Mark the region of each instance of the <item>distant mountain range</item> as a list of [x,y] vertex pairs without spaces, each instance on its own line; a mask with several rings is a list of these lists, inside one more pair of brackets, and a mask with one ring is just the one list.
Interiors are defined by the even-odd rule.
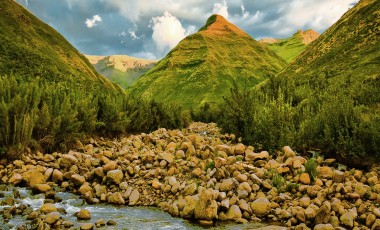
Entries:
[[98,56],[85,55],[86,57],[95,68],[98,72],[105,76],[113,82],[118,84],[124,88],[128,87],[142,75],[153,67],[158,62],[154,60],[146,60],[125,55]]
[[309,44],[320,36],[320,33],[310,29],[305,31],[300,30],[295,33],[289,38],[282,39],[270,38],[265,38],[258,41],[265,45],[286,61],[290,62],[300,53],[305,50],[308,44]]
[[179,104],[186,108],[193,108],[208,103],[212,104],[222,100],[223,96],[227,95],[234,82],[241,86],[251,87],[278,73],[286,66],[286,62],[271,50],[255,40],[246,33],[236,26],[232,24],[220,15],[213,15],[208,19],[206,24],[196,33],[189,36],[184,39],[160,61],[157,64],[154,68],[149,71],[133,84],[129,90],[134,94],[147,99],[154,99],[163,102],[174,102]]

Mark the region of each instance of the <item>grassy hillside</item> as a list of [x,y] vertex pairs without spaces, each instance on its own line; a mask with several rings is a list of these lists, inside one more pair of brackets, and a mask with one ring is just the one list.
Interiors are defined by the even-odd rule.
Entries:
[[98,72],[105,76],[114,83],[118,83],[121,87],[126,88],[138,79],[142,75],[148,71],[153,68],[157,61],[151,60],[146,60],[132,57],[124,55],[100,56],[94,56],[86,55],[86,57],[95,68]]
[[265,44],[268,48],[272,50],[279,56],[289,63],[307,47],[307,45],[319,37],[318,33],[312,30],[303,31],[302,30],[295,32],[292,37],[283,39],[273,39],[271,40],[267,39],[263,39],[258,42]]
[[104,77],[98,74],[88,60],[71,45],[56,31],[35,17],[28,11],[13,0],[1,0],[0,6],[0,157],[17,158],[28,147],[46,152],[50,152],[75,145],[77,139],[86,135],[118,135],[123,133],[141,131],[146,132],[160,127],[177,128],[182,126],[181,108],[174,105],[165,105],[155,102],[149,102],[128,96],[120,87],[116,86]]
[[51,80],[58,81],[62,80],[67,81],[72,81],[75,77],[75,81],[91,81],[98,85],[113,88],[112,84],[103,77],[99,75],[85,57],[81,54],[55,30],[41,21],[24,8],[14,1],[10,0],[0,1],[0,74],[15,74],[29,77],[44,76],[46,79],[48,75]]
[[[346,159],[347,163],[369,164],[373,160],[379,159],[380,153],[380,19],[380,2],[376,0],[361,0],[338,21],[315,41],[285,69],[281,73],[259,85],[254,92],[240,91],[236,88],[225,104],[221,122],[226,131],[238,133],[251,143],[261,143],[265,146],[275,148],[285,144],[296,146],[298,150],[321,149],[324,153],[328,153],[335,157]],[[363,156],[367,157],[366,162],[362,161]]]
[[227,95],[235,80],[241,86],[251,87],[263,81],[278,72],[285,67],[286,63],[280,58],[275,53],[253,39],[247,34],[234,25],[230,23],[221,16],[217,15],[213,15],[208,20],[205,26],[196,33],[187,37],[183,40],[172,50],[152,69],[135,82],[130,89],[132,94],[164,102],[175,102],[180,104],[186,108],[192,108],[197,107],[206,103],[213,104],[222,100],[222,97]]

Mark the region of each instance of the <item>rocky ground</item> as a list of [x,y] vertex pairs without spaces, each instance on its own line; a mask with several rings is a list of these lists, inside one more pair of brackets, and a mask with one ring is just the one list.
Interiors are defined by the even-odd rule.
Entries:
[[[273,153],[255,151],[254,147],[232,142],[235,135],[221,134],[215,124],[193,123],[189,128],[182,130],[171,130],[161,129],[149,134],[132,135],[118,140],[94,139],[84,144],[78,142],[74,149],[66,153],[43,154],[38,152],[26,154],[19,160],[8,162],[2,158],[0,168],[1,183],[31,187],[35,193],[43,193],[54,199],[54,192],[58,189],[81,194],[89,204],[104,202],[120,205],[138,205],[157,206],[173,215],[196,221],[205,226],[212,226],[215,222],[228,220],[243,223],[250,221],[275,222],[292,229],[380,229],[380,183],[378,179],[380,167],[373,166],[369,171],[348,168],[339,164],[333,159],[324,159],[320,156],[310,159],[300,156],[286,146],[280,151]],[[16,214],[24,214],[38,229],[61,228],[69,228],[73,225],[62,219],[59,211],[51,204],[47,203],[37,211],[24,212],[28,207],[10,207],[1,213],[5,220]],[[82,225],[81,229],[89,229],[104,226],[105,222],[100,221],[95,227],[92,223]],[[90,212],[83,210],[77,214],[78,219],[92,218]],[[6,201],[12,206],[12,200]]]

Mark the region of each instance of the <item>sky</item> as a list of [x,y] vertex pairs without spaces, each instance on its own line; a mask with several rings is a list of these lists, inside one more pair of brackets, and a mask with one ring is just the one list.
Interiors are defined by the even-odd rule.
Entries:
[[219,14],[248,33],[257,40],[267,37],[280,38],[289,37],[300,29],[304,30],[311,29],[322,33],[334,23],[359,0],[16,0],[43,21],[53,27],[81,52],[90,55],[127,55],[147,59],[161,59],[185,37],[198,31],[212,14]]

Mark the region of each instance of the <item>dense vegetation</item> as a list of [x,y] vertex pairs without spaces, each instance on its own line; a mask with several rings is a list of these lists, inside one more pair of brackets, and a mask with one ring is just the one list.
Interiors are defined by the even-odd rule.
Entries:
[[183,40],[172,50],[152,69],[135,82],[130,89],[133,94],[140,95],[145,98],[166,102],[175,102],[187,109],[194,108],[207,104],[214,104],[222,101],[222,97],[227,94],[235,81],[242,87],[245,83],[249,86],[253,86],[261,82],[280,71],[285,67],[286,63],[272,51],[256,41],[243,31],[223,18],[222,16],[216,15],[212,15],[203,28],[198,32],[187,37]]
[[9,157],[15,157],[24,150],[26,146],[41,150],[50,151],[71,146],[76,139],[81,137],[85,134],[90,135],[113,135],[141,131],[148,132],[161,127],[172,128],[178,128],[186,125],[181,117],[181,108],[173,105],[166,106],[155,102],[146,102],[126,95],[111,91],[102,91],[98,90],[86,91],[78,84],[66,82],[50,82],[38,77],[33,79],[12,75],[0,76],[0,146],[3,154],[7,153]]
[[[239,88],[236,86],[232,88],[231,93],[219,107],[224,109],[218,112],[211,108],[200,110],[194,113],[196,119],[210,118],[218,122],[224,130],[241,136],[245,142],[260,147],[275,149],[284,145],[291,145],[299,150],[320,149],[335,156],[346,158],[353,161],[355,155],[359,160],[363,155],[376,157],[380,155],[380,24],[378,17],[380,2],[373,0],[362,0],[317,40],[310,45],[294,62],[278,75],[262,83],[253,90]],[[370,163],[368,159],[362,163]]]

